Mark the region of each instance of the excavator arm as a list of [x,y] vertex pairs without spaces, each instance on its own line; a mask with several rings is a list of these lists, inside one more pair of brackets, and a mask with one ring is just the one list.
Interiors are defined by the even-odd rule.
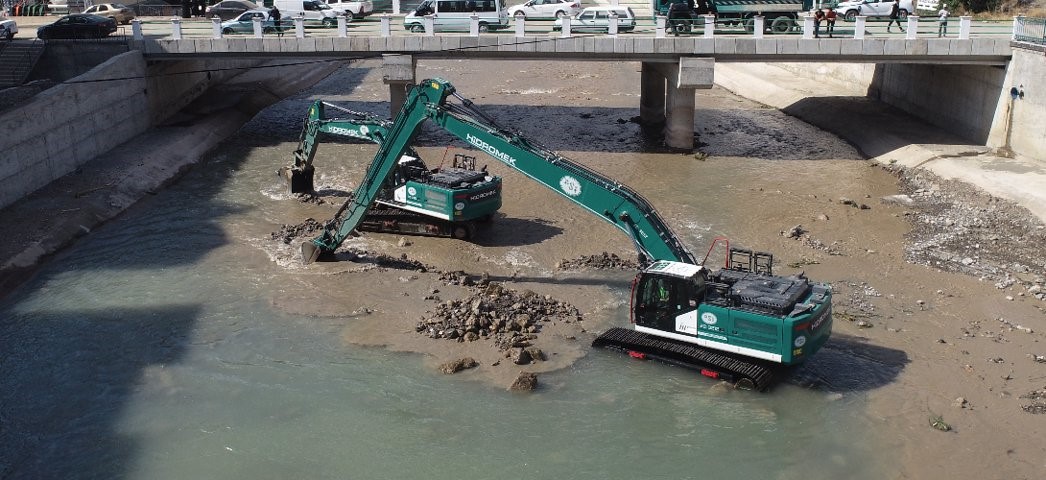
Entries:
[[[545,186],[624,232],[633,242],[641,257],[647,260],[667,260],[696,264],[696,260],[647,201],[634,190],[502,128],[473,107],[471,102],[456,95],[454,87],[446,81],[437,78],[424,81],[410,91],[393,125],[384,133],[383,142],[356,194],[340,208],[329,228],[314,240],[303,245],[303,258],[307,263],[313,261],[322,253],[334,251],[359,225],[397,161],[409,148],[423,123],[428,119],[472,146]],[[303,149],[302,161],[306,166],[311,160]],[[447,102],[450,96],[459,98],[461,105]]]
[[[300,135],[298,148],[294,152],[294,164],[290,167],[282,168],[278,173],[289,180],[292,193],[310,193],[314,191],[314,171],[313,162],[318,148],[319,140],[323,134],[367,140],[380,145],[386,137],[393,122],[379,118],[367,113],[354,111],[329,103],[318,100],[311,105]],[[336,110],[349,117],[327,118],[327,108]]]

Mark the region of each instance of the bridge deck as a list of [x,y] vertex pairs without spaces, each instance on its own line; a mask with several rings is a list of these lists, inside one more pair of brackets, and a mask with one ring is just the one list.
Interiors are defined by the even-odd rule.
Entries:
[[371,57],[383,54],[407,54],[434,58],[560,59],[658,61],[674,62],[683,56],[713,57],[719,62],[824,62],[978,64],[1005,64],[1013,54],[1009,37],[982,37],[966,39],[938,38],[805,39],[793,37],[768,38],[722,37],[710,38],[589,35],[565,38],[544,36],[518,37],[507,35],[492,35],[473,37],[461,35],[434,36],[408,36],[292,37],[260,38],[246,37],[127,40],[132,48],[140,49],[149,60],[198,57],[295,57],[312,56],[350,58]]

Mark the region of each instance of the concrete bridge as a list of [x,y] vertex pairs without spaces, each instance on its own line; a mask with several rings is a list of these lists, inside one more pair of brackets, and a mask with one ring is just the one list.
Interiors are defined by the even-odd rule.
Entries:
[[909,36],[882,38],[815,38],[811,35],[797,36],[714,36],[666,36],[662,25],[651,35],[564,35],[526,36],[524,31],[511,34],[424,35],[394,36],[384,27],[379,35],[348,35],[342,24],[339,36],[305,36],[300,22],[295,36],[262,36],[260,27],[256,36],[222,36],[219,28],[212,38],[147,38],[137,33],[129,42],[130,48],[141,51],[147,60],[164,61],[194,59],[312,57],[353,59],[381,56],[385,59],[385,80],[389,85],[392,111],[397,111],[405,94],[405,88],[417,81],[414,66],[417,58],[509,59],[563,61],[634,61],[642,63],[640,118],[647,125],[663,126],[666,144],[672,148],[693,149],[694,90],[713,87],[715,62],[797,62],[925,65],[929,68],[945,65],[961,65],[971,67],[1004,67],[1012,57],[1011,40],[1008,36],[951,38],[919,38],[911,28]]
[[[40,164],[54,161],[51,154],[38,148],[36,141],[40,131],[47,132],[49,151],[73,155],[66,164],[73,166],[162,121],[234,72],[278,58],[383,58],[383,78],[389,86],[392,112],[397,111],[407,86],[416,83],[415,64],[421,58],[575,61],[581,71],[587,61],[633,61],[641,63],[639,118],[647,125],[662,127],[666,145],[686,151],[694,148],[695,90],[714,86],[716,63],[796,63],[811,71],[831,68],[856,85],[866,87],[867,95],[978,144],[1003,147],[1038,158],[1046,158],[1046,118],[1038,114],[1046,107],[1046,48],[1042,44],[1016,40],[1018,34],[940,38],[920,36],[910,23],[905,36],[855,38],[863,31],[855,29],[853,38],[812,38],[808,29],[801,36],[721,35],[712,30],[696,36],[667,37],[661,25],[646,34],[609,35],[527,34],[526,30],[494,34],[392,35],[387,26],[373,33],[348,35],[343,24],[320,35],[308,35],[296,24],[294,35],[270,36],[223,36],[219,30],[209,38],[144,35],[139,29],[130,36],[91,41],[49,41],[42,62],[34,72],[35,77],[74,81],[17,113],[0,113],[0,128],[9,133],[0,145]],[[116,136],[98,113],[114,108],[143,114],[141,124],[129,129],[123,121]],[[105,145],[89,135],[91,130],[108,131]],[[21,167],[6,170],[0,165],[0,179],[19,174]],[[99,80],[114,88],[98,95]],[[54,179],[64,168],[39,175]],[[84,124],[77,111],[97,120]],[[38,187],[38,182],[29,182],[22,194]],[[82,74],[91,77],[82,84],[74,82]],[[130,98],[116,90],[136,91]],[[87,147],[78,142],[90,137]],[[69,110],[64,102],[77,106]]]

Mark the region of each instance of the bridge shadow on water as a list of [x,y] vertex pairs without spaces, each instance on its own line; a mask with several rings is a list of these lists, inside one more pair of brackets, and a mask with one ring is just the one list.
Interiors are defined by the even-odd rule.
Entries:
[[[149,375],[170,375],[161,368],[179,361],[185,353],[192,330],[201,310],[196,305],[170,305],[161,307],[91,309],[18,313],[5,308],[0,310],[0,338],[3,354],[0,358],[0,453],[0,478],[126,478],[129,467],[134,464],[142,442],[120,428],[128,423],[124,415],[129,403],[138,390],[149,367],[157,367]],[[171,390],[161,394],[174,395],[178,390],[169,378],[157,383]]]

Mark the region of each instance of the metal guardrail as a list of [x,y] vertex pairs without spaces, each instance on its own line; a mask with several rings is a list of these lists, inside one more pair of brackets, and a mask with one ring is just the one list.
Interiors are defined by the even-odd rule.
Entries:
[[1046,45],[1046,18],[1035,18],[1019,16],[1014,18],[1013,33],[1013,39],[1016,41],[1034,43],[1042,45]]

